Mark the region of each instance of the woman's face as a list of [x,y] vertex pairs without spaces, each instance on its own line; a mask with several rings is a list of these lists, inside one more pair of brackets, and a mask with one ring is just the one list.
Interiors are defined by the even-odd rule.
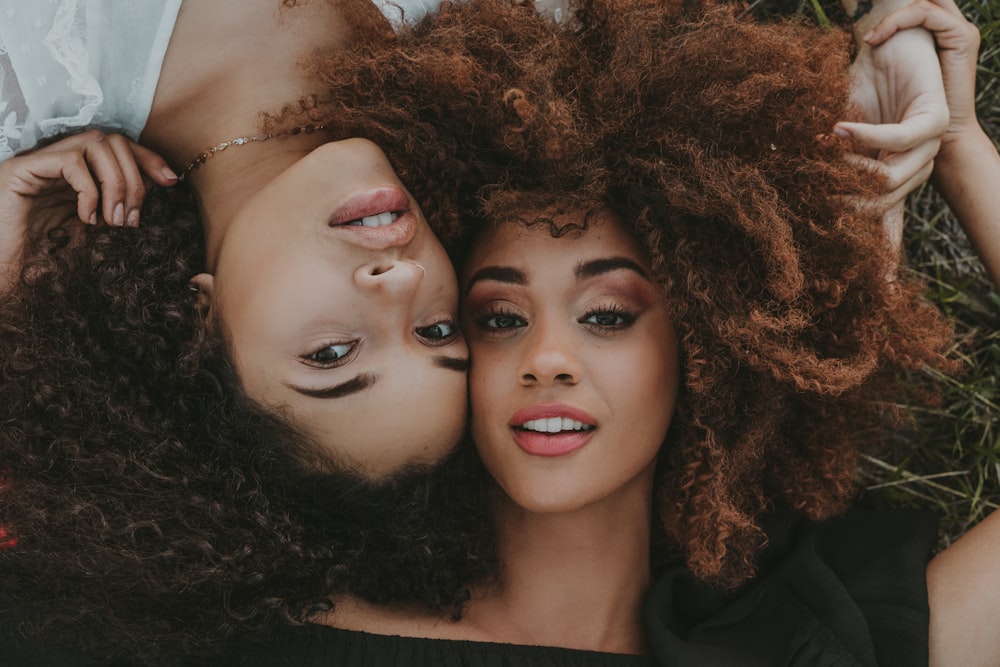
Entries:
[[514,502],[532,512],[569,511],[602,501],[643,480],[650,480],[655,459],[670,423],[679,386],[678,353],[674,329],[651,279],[647,253],[614,215],[605,212],[592,220],[585,231],[553,239],[546,225],[527,228],[512,222],[481,233],[463,271],[463,324],[473,361],[470,373],[473,436],[488,470]]
[[455,274],[447,255],[379,147],[366,140],[352,139],[323,145],[290,167],[244,203],[221,242],[214,275],[198,277],[210,298],[213,319],[221,325],[246,394],[265,406],[283,410],[293,423],[318,442],[335,461],[372,477],[392,472],[409,463],[434,463],[455,447],[465,424],[467,348],[456,323],[458,293]]

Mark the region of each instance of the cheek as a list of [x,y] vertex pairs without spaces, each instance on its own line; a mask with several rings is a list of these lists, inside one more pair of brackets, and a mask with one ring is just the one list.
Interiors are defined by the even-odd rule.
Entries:
[[671,420],[679,388],[679,370],[675,346],[663,342],[672,340],[670,333],[657,332],[648,339],[647,345],[637,346],[627,360],[623,360],[617,372],[617,394],[627,416],[626,422],[632,424],[637,433],[641,432],[659,445],[665,436]]
[[471,428],[474,440],[480,449],[488,448],[495,438],[498,431],[506,428],[505,405],[505,388],[510,385],[513,366],[504,363],[502,357],[493,349],[473,344],[470,351],[472,361],[469,374],[469,393],[471,408]]

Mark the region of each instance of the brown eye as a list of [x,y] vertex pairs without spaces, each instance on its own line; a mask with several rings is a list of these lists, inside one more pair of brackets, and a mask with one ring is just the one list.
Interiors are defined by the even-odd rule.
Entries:
[[522,319],[513,315],[499,313],[491,316],[487,316],[480,319],[477,323],[483,328],[500,330],[517,328],[526,326],[526,322]]
[[637,314],[618,308],[601,308],[590,312],[583,316],[578,322],[600,328],[619,329],[624,329],[634,324],[637,318]]
[[456,336],[458,331],[452,322],[440,322],[424,327],[419,327],[415,329],[416,334],[422,338],[437,342],[446,341]]
[[351,342],[349,343],[338,343],[325,346],[304,357],[305,361],[314,365],[323,367],[335,365],[346,357],[354,347],[355,343]]

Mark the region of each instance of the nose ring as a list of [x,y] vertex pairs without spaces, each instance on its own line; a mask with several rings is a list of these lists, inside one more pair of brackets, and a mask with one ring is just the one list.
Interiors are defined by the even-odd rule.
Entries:
[[423,278],[424,277],[426,277],[426,269],[420,263],[408,260],[403,260],[411,264],[421,270]]

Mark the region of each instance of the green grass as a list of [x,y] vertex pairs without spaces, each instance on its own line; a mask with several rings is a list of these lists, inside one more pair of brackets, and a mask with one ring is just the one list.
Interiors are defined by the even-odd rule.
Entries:
[[[924,278],[928,285],[927,296],[955,321],[956,337],[953,355],[966,361],[966,372],[948,379],[925,372],[912,378],[914,392],[931,385],[941,396],[933,407],[915,407],[916,401],[901,406],[913,417],[914,428],[901,433],[879,454],[866,457],[859,474],[870,498],[880,505],[933,510],[941,519],[943,547],[1000,505],[1000,385],[996,376],[1000,366],[1000,301],[947,205],[930,184],[924,186],[909,196],[904,244],[910,269]],[[995,0],[957,0],[966,16],[980,27],[982,38],[977,87],[977,107],[981,123],[996,143],[1000,138],[1000,3]],[[837,0],[757,0],[743,4],[758,16],[804,14],[822,23],[844,20]]]

